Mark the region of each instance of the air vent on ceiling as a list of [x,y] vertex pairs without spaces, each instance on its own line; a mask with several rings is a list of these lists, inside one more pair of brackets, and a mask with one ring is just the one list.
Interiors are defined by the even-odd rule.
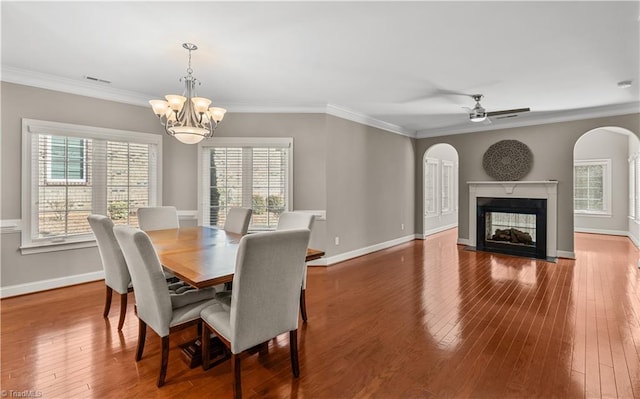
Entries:
[[107,84],[111,84],[111,81],[90,76],[84,76],[85,79],[93,82],[97,82]]

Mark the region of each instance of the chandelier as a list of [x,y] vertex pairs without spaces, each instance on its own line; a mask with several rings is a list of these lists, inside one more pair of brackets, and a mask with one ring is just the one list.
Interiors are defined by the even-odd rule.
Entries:
[[190,43],[185,43],[181,46],[189,51],[189,61],[186,76],[179,80],[184,80],[185,87],[183,95],[165,95],[166,100],[150,100],[153,111],[164,126],[167,134],[186,144],[196,144],[206,138],[211,138],[217,126],[223,119],[226,109],[217,107],[209,107],[212,101],[206,98],[196,96],[195,85],[201,83],[192,75],[193,71],[191,67],[191,52],[197,50],[197,45]]

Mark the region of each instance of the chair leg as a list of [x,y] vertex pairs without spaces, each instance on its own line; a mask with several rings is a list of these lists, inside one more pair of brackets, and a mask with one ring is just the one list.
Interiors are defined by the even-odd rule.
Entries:
[[137,361],[141,360],[146,338],[146,329],[147,325],[146,324],[142,319],[138,318],[139,322],[138,340],[136,356],[135,360]]
[[231,359],[231,364],[232,370],[234,374],[233,391],[235,399],[242,399],[241,378],[241,365],[240,354],[232,354]]
[[103,313],[103,317],[107,319],[109,312],[111,304],[112,298],[113,289],[111,287],[107,286],[106,285],[106,290],[105,305]]
[[303,288],[301,289],[300,298],[300,309],[303,322],[307,322],[306,300],[306,296],[305,291],[307,291]]
[[201,331],[201,339],[202,361],[202,367],[205,371],[209,368],[210,358],[210,333],[208,325],[206,323],[202,323]]
[[294,377],[298,378],[300,373],[299,370],[298,350],[297,343],[297,329],[289,332],[290,343],[290,347],[291,365]]
[[159,378],[157,384],[158,387],[162,387],[164,384],[168,365],[169,351],[169,335],[162,337],[162,348],[161,365]]
[[127,301],[128,297],[127,293],[125,293],[120,295],[120,314],[118,326],[118,331],[121,331],[123,326],[126,314],[127,306]]

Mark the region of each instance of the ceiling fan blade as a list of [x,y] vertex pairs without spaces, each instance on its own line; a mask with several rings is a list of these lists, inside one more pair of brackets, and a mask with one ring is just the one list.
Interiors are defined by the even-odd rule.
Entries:
[[519,113],[528,112],[530,111],[530,108],[526,107],[528,108],[523,108],[507,110],[506,110],[487,112],[487,116],[497,116],[511,114],[515,114]]

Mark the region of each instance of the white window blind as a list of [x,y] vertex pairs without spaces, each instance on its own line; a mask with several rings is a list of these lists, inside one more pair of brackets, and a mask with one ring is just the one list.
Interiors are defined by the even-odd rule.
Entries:
[[635,206],[635,220],[640,220],[640,155],[635,157],[634,163],[635,165],[634,193],[635,201],[634,200]]
[[442,160],[442,169],[441,192],[441,212],[444,214],[453,212],[453,178],[454,174],[453,169],[453,162]]
[[611,161],[607,159],[603,160],[585,160],[575,161],[574,166],[574,211],[578,213],[595,214],[610,214],[609,208],[611,193]]
[[425,214],[428,216],[434,216],[438,214],[437,194],[438,180],[437,172],[439,160],[435,159],[427,158],[425,162],[424,176],[425,178]]
[[117,224],[129,224],[137,226],[137,207],[156,205],[159,195],[160,164],[158,158],[161,136],[142,133],[120,131],[41,121],[23,120],[23,219],[27,228],[23,231],[22,246],[27,247],[94,240],[87,218],[91,213],[107,215]]
[[636,218],[637,185],[636,178],[636,168],[637,156],[634,156],[628,159],[628,176],[629,180],[628,187],[629,208],[628,213],[629,218],[634,219]]
[[279,215],[290,208],[291,197],[292,159],[292,139],[214,139],[201,146],[201,182],[202,204],[200,214],[204,225],[223,227],[227,213],[231,207],[247,207],[253,210],[249,230],[264,230],[273,229],[277,226]]

